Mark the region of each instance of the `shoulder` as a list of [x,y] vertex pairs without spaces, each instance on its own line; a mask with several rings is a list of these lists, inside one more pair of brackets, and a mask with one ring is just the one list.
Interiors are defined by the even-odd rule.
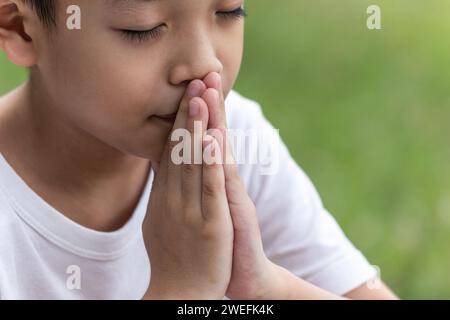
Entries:
[[228,95],[225,100],[225,107],[227,115],[227,120],[229,128],[240,128],[251,127],[257,124],[257,122],[264,119],[263,113],[261,107],[259,103],[246,97],[245,97],[236,91],[232,90]]
[[[252,199],[256,202],[260,202],[264,199],[273,204],[275,198],[284,199],[292,197],[294,202],[303,199],[307,202],[313,202],[320,207],[321,200],[312,182],[292,156],[287,146],[282,139],[277,128],[265,117],[261,106],[258,102],[248,98],[235,91],[231,91],[225,100],[228,126],[231,132],[231,142],[240,175]],[[281,203],[280,208],[285,205]]]
[[13,209],[4,191],[4,186],[0,183],[0,274],[3,267],[4,261],[13,248],[15,243],[14,239],[17,239],[17,222],[15,218],[15,214]]
[[280,152],[284,145],[280,138],[279,133],[266,118],[259,103],[242,95],[235,91],[231,91],[227,97],[225,104],[227,119],[229,140],[240,175],[250,195],[257,189],[263,186],[263,180],[267,180],[263,176],[272,174],[277,170],[279,162],[285,160]]
[[4,189],[5,189],[6,185],[1,181],[0,182],[0,234],[4,234],[4,231],[6,231],[13,221],[13,210],[11,206],[10,202]]
[[15,269],[14,265],[17,261],[17,247],[20,246],[20,242],[24,240],[24,235],[19,226],[18,223],[17,217],[11,204],[11,199],[7,198],[7,195],[4,189],[5,185],[0,180],[0,300],[5,299],[5,287],[8,283],[8,275],[12,275]]

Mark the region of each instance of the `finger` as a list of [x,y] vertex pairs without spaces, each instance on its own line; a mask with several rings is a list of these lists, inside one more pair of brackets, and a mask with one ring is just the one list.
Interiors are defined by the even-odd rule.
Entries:
[[209,128],[216,128],[227,127],[227,123],[226,116],[224,99],[223,90],[223,85],[221,76],[216,72],[210,72],[203,80],[203,81],[208,89],[213,89],[217,90],[219,98],[218,106],[214,106],[214,110],[210,110],[210,119]]
[[217,218],[225,212],[229,212],[228,202],[226,196],[224,171],[220,160],[222,157],[219,144],[212,136],[207,136],[203,145],[204,149],[204,157],[202,183],[202,212],[205,220],[213,220]]
[[181,100],[178,111],[176,119],[174,125],[173,130],[179,128],[183,128],[185,127],[189,109],[189,103],[192,98],[197,97],[201,97],[206,89],[206,86],[203,81],[197,79],[192,81],[191,81],[186,90],[185,94]]
[[233,206],[239,207],[245,199],[249,201],[249,197],[245,197],[242,195],[247,195],[247,191],[240,177],[231,146],[231,142],[229,138],[226,119],[225,104],[223,94],[223,85],[221,76],[217,72],[212,72],[207,75],[203,81],[208,88],[202,96],[207,103],[209,108],[210,116],[208,128],[214,128],[215,133],[219,129],[221,138],[216,140],[221,141],[220,145],[223,153],[224,164],[223,164],[227,196],[230,207]]
[[[222,80],[220,75],[216,72],[212,72],[205,77],[204,82],[207,88],[202,97],[207,103],[210,112],[208,127],[210,129],[219,129],[222,133],[221,137],[223,141],[222,147],[222,151],[225,156],[224,164],[234,163],[234,159],[232,155],[232,151],[230,143],[231,142],[228,138],[227,124],[226,119],[225,105],[223,97]],[[226,170],[228,166],[224,166],[224,170]]]
[[233,183],[234,184],[237,180],[241,181],[239,174],[238,169],[232,147],[229,137],[227,128],[219,129],[223,138],[223,144],[222,151],[224,154],[223,159],[224,157],[224,168],[225,180],[227,184]]
[[[221,142],[221,148],[222,152],[225,156],[224,164],[225,163],[224,169],[229,171],[234,168],[228,168],[235,163],[234,158],[232,154],[231,142],[228,138],[228,130],[222,116],[220,116],[221,111],[219,110],[223,109],[221,106],[220,95],[216,89],[208,88],[204,93],[202,97],[207,104],[210,113],[208,125],[208,133],[214,133],[215,138]],[[214,126],[210,125],[215,122]],[[216,135],[215,132],[219,132]]]
[[218,90],[211,88],[205,90],[202,96],[208,106],[210,116],[210,120],[208,124],[208,128],[226,128],[226,123],[222,115],[223,111],[220,109],[223,109],[220,102],[220,96]]
[[159,178],[163,175],[160,175],[160,162],[153,161],[155,162],[151,162],[151,168],[153,172],[154,176],[153,181],[154,181],[153,184],[157,183],[155,182],[157,181],[161,179]]
[[[228,144],[227,148],[222,147],[221,150],[224,150],[227,154],[223,156],[224,162],[224,172],[226,193],[227,199],[235,230],[249,230],[252,226],[257,225],[257,221],[255,213],[255,207],[251,199],[241,178],[231,149]],[[228,139],[226,135],[227,131],[226,130],[222,134],[224,137],[225,144]]]
[[[257,221],[253,202],[248,195],[246,188],[240,177],[231,146],[231,142],[229,138],[226,120],[225,103],[224,103],[222,79],[218,73],[211,73],[204,79],[207,89],[203,96],[207,102],[210,112],[209,128],[216,128],[214,132],[220,131],[217,135],[221,138],[217,140],[223,153],[223,163],[227,200],[233,220],[234,227],[240,230],[244,230],[252,226],[257,226]],[[208,90],[217,89],[218,98]]]
[[152,162],[151,161],[151,165],[153,172],[154,170],[155,175],[158,174],[159,170],[160,163],[156,161]]
[[167,173],[167,180],[169,181],[174,185],[178,185],[180,180],[180,174],[181,166],[172,162],[176,154],[171,154],[175,151],[174,149],[180,142],[179,140],[173,139],[177,130],[185,128],[188,115],[189,102],[192,98],[201,96],[206,88],[205,84],[200,80],[193,80],[189,85],[182,99],[181,99],[177,115],[171,133],[168,138],[160,165],[160,171]]
[[208,107],[203,99],[196,97],[189,102],[189,110],[186,125],[187,132],[189,136],[187,141],[189,141],[187,150],[184,164],[182,166],[181,175],[182,197],[186,207],[193,210],[186,210],[186,212],[201,215],[202,175],[203,149],[203,136],[207,126],[208,120]]
[[238,169],[231,145],[230,140],[228,135],[228,131],[226,128],[216,129],[208,130],[208,133],[213,134],[216,139],[219,143],[220,149],[223,154],[222,158],[227,195],[230,206],[230,208],[232,204],[239,204],[245,195],[247,195],[247,191],[240,177]]
[[[213,137],[221,153],[220,158],[224,172],[225,185],[225,189],[229,206],[229,208],[238,204],[241,204],[241,200],[243,196],[247,194],[247,192],[239,176],[238,170],[231,152],[230,148],[226,148],[227,144],[227,129],[209,129],[207,132],[209,137],[209,135]],[[227,163],[227,157],[231,160]]]
[[207,88],[213,88],[219,90],[221,86],[221,77],[219,73],[215,72],[211,72],[207,74],[207,75],[203,80]]

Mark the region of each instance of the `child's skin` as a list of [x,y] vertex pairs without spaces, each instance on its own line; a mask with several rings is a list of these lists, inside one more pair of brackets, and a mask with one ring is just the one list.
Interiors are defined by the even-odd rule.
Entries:
[[[191,164],[175,165],[170,159],[172,141],[168,140],[158,170],[151,196],[149,211],[143,226],[143,232],[147,248],[152,264],[152,277],[148,294],[145,298],[156,299],[170,298],[177,299],[221,299],[224,295],[236,299],[288,299],[293,292],[289,287],[289,280],[297,282],[297,298],[339,298],[294,277],[286,270],[270,262],[264,254],[254,205],[249,197],[233,163],[209,165],[205,163],[201,165]],[[202,121],[202,133],[207,129],[226,129],[226,122],[220,75],[211,72],[203,81],[195,80],[191,83],[181,103],[175,124],[173,129],[186,128],[194,135],[194,121]],[[218,150],[231,150],[222,146],[220,140],[212,140]]]
[[[221,18],[216,12],[230,11],[242,5],[243,0],[172,0],[153,2],[125,1],[58,0],[59,16],[57,32],[51,32],[42,26],[35,13],[20,0],[0,0],[0,45],[13,63],[31,69],[31,80],[0,100],[0,152],[27,183],[51,205],[81,225],[101,231],[111,231],[119,228],[128,220],[141,194],[151,167],[157,171],[151,196],[149,215],[144,220],[143,232],[152,265],[152,278],[146,298],[221,298],[225,295],[231,298],[265,298],[270,299],[337,298],[332,295],[303,281],[267,259],[263,251],[255,207],[247,194],[234,165],[173,165],[168,154],[170,148],[165,149],[167,138],[174,128],[192,128],[192,121],[201,120],[204,128],[226,129],[224,100],[236,80],[242,59],[244,22],[240,19]],[[65,29],[64,8],[77,3],[82,9],[82,30],[72,31]],[[157,38],[140,41],[125,39],[119,29],[146,30],[162,24],[161,33]],[[352,298],[394,298],[385,286],[375,291],[362,286],[347,295]],[[200,87],[194,100],[201,104],[198,113],[189,118],[190,97],[187,87],[191,83]],[[176,113],[175,123],[158,118]]]

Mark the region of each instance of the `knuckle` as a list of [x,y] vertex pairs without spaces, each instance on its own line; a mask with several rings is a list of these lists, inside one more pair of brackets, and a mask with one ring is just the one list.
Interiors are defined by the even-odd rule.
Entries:
[[203,191],[203,195],[207,197],[217,197],[223,190],[222,184],[219,182],[207,182],[209,183],[204,183],[202,193]]
[[206,224],[201,228],[200,233],[201,238],[207,240],[212,241],[216,239],[218,237],[219,233],[217,229],[217,227],[209,225],[210,224]]
[[192,179],[196,174],[198,167],[197,165],[193,164],[184,164],[182,167],[182,174],[185,176],[183,180],[183,184],[188,185],[188,186],[192,184]]
[[186,209],[183,214],[181,220],[183,226],[190,228],[196,228],[198,225],[200,220],[199,218],[200,214],[198,214],[192,209]]

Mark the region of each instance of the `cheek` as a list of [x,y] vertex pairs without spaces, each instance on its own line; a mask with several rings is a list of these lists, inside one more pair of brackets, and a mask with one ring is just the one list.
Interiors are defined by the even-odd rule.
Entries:
[[242,61],[243,53],[243,29],[239,28],[236,28],[235,32],[230,32],[228,36],[221,39],[221,45],[218,50],[219,54],[218,58],[219,58],[223,65],[224,69],[223,81],[224,81],[223,88],[226,95],[231,90],[238,76],[240,69]]
[[124,57],[119,56],[115,52],[119,51],[107,46],[99,46],[93,47],[80,42],[76,45],[71,43],[60,45],[55,51],[59,55],[52,57],[52,73],[49,77],[57,101],[64,101],[65,108],[68,112],[75,111],[82,114],[85,118],[103,119],[105,126],[110,125],[118,128],[137,125],[143,121],[147,115],[152,113],[152,92],[160,92],[159,83],[154,75],[160,73],[142,67],[142,62],[138,60],[128,60]]
[[154,125],[148,121],[148,116],[161,107],[157,105],[158,97],[162,89],[163,82],[160,77],[163,73],[155,67],[142,68],[142,61],[119,59],[108,50],[101,50],[101,48],[87,48],[67,45],[53,48],[53,52],[58,52],[58,55],[52,54],[47,65],[41,67],[46,70],[45,81],[52,97],[62,114],[76,126],[110,145],[127,153],[154,160],[158,159],[169,131],[159,125]]
[[229,57],[223,59],[222,62],[224,66],[223,83],[223,88],[224,94],[225,96],[230,92],[234,85],[238,76],[240,70],[241,62],[241,56],[237,56],[234,52],[228,56]]

